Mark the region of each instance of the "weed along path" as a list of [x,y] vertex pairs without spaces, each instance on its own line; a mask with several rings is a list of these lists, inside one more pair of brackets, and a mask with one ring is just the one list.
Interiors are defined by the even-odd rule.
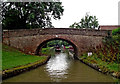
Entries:
[[97,56],[95,53],[93,55],[89,56],[86,54],[88,53],[84,54],[78,59],[83,63],[84,63],[92,68],[93,68],[98,71],[104,74],[107,74],[119,79],[120,79],[120,73],[119,68],[120,64],[117,62],[118,63],[113,62],[115,63],[111,63],[103,61],[99,58]]
[[25,73],[12,77],[5,80],[2,81],[4,82],[116,82],[117,80],[117,79],[112,77],[108,75],[105,75],[95,70],[84,64],[78,60],[74,60],[65,53],[56,53],[55,56],[51,56],[51,57],[47,63],[47,64],[44,65]]

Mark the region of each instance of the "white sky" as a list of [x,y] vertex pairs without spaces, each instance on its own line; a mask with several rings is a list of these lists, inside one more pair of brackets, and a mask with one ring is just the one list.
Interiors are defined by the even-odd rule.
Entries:
[[91,15],[96,16],[98,19],[100,25],[118,25],[118,3],[120,0],[59,0],[61,1],[63,6],[64,6],[64,11],[63,15],[60,20],[52,20],[53,26],[57,28],[68,28],[69,26],[75,22],[79,22],[81,19],[82,18],[84,17],[87,12]]

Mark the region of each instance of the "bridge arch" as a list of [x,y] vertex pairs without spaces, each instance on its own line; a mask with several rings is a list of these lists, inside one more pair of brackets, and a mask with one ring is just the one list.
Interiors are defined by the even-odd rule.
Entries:
[[77,59],[78,59],[77,55],[78,57],[78,50],[77,45],[68,39],[60,38],[56,37],[58,38],[52,38],[45,40],[37,46],[37,48],[35,52],[36,55],[39,55],[39,52],[44,45],[45,45],[50,41],[55,40],[59,40],[66,41],[68,43],[73,46],[74,50],[74,58]]
[[11,46],[17,48],[25,53],[35,55],[42,45],[43,45],[47,42],[51,40],[57,39],[61,39],[66,41],[71,44],[72,44],[73,48],[74,46],[75,52],[75,56],[79,58],[82,54],[93,50],[96,49],[96,46],[101,45],[102,45],[102,39],[107,36],[108,36],[108,31],[95,30],[87,29],[81,29],[65,28],[46,28],[44,29],[38,28],[36,29],[25,29],[15,30],[3,31],[3,34],[2,39],[3,43]]

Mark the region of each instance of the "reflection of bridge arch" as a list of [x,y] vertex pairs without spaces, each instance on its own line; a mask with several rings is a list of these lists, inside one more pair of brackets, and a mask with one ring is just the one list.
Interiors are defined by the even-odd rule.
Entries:
[[102,38],[108,35],[108,31],[102,30],[98,30],[84,29],[80,29],[64,28],[48,28],[44,29],[23,29],[17,30],[3,31],[3,43],[11,46],[17,48],[22,51],[29,54],[36,54],[38,49],[40,48],[40,46],[49,41],[55,39],[61,39],[67,41],[67,42],[72,44],[73,45],[76,52],[76,56],[78,57],[85,52],[91,51],[91,50],[96,48],[96,46],[100,45],[98,44],[102,44]]
[[35,54],[38,55],[39,55],[39,52],[44,45],[48,42],[54,40],[62,40],[67,42],[71,45],[73,46],[74,50],[74,57],[77,58],[78,54],[77,45],[75,43],[71,42],[69,38],[65,39],[63,38],[59,38],[58,37],[54,38],[48,39],[44,41],[41,43],[40,44],[37,48]]

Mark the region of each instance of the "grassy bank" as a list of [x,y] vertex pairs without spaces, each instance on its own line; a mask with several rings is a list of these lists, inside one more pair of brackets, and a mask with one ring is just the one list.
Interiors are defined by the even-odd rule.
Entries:
[[42,48],[42,52],[41,50],[42,54],[47,55],[51,52],[49,51],[54,47],[49,47],[45,48]]
[[83,54],[81,57],[81,58],[83,61],[83,62],[87,63],[94,64],[100,68],[102,72],[106,73],[109,72],[119,72],[119,68],[120,64],[115,62],[112,62],[112,63],[104,61],[97,57],[97,54],[94,53],[93,55],[89,56],[87,54]]
[[46,59],[48,57],[43,56],[45,57],[41,56],[38,56],[28,55],[21,52],[15,49],[3,44],[2,47],[2,68],[3,70],[8,69],[9,69],[23,65],[25,65],[31,63],[32,63]]
[[54,47],[48,47],[46,48],[42,48],[42,52],[41,50],[42,54],[42,55],[53,56],[55,55],[55,51]]

